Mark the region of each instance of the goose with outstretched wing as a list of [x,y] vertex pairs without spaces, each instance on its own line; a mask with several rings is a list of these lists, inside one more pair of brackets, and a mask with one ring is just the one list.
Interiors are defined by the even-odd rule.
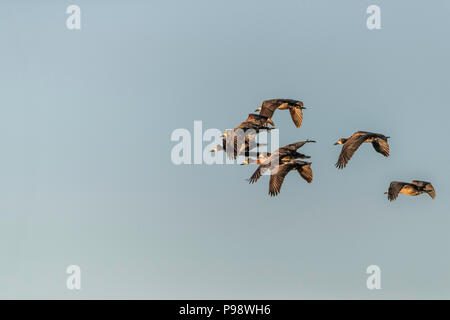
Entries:
[[260,111],[260,115],[271,119],[276,109],[277,110],[284,110],[288,109],[290,113],[292,119],[294,123],[297,128],[301,127],[303,119],[303,109],[307,109],[305,108],[302,101],[290,99],[271,99],[263,102],[255,111]]
[[347,138],[340,138],[334,145],[343,145],[342,149],[337,162],[335,166],[339,169],[345,168],[348,162],[353,155],[360,146],[364,143],[372,143],[372,145],[376,151],[386,157],[388,157],[390,153],[389,146],[387,140],[389,137],[382,134],[362,131],[356,131],[351,137]]
[[404,194],[408,196],[416,196],[421,194],[426,193],[433,199],[435,199],[436,195],[433,185],[429,182],[417,180],[413,180],[411,183],[395,181],[391,182],[388,191],[384,193],[387,194],[390,201],[396,200],[400,193]]
[[250,178],[248,183],[255,183],[261,176],[263,174],[272,169],[277,169],[277,166],[283,163],[288,162],[292,160],[299,159],[306,159],[311,157],[296,151],[307,143],[316,143],[312,140],[307,140],[289,144],[276,150],[272,153],[266,158],[259,162],[259,166]]

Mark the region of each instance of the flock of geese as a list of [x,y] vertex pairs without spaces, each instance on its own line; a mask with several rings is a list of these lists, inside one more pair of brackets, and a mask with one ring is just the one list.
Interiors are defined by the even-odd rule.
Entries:
[[[260,132],[274,129],[274,124],[271,118],[276,110],[289,110],[292,120],[297,128],[301,127],[303,120],[303,112],[305,108],[302,101],[287,99],[271,99],[263,102],[255,111],[260,114],[253,113],[249,114],[248,118],[234,129],[225,131],[222,136],[222,143],[214,147],[210,152],[225,151],[229,159],[235,159],[239,156],[244,156],[245,160],[241,165],[255,164],[259,166],[248,180],[251,184],[257,182],[263,174],[270,174],[269,189],[269,196],[275,196],[279,194],[285,177],[291,170],[296,170],[307,183],[311,183],[313,179],[313,173],[311,167],[312,162],[302,161],[311,157],[296,151],[308,143],[316,143],[312,140],[300,141],[282,147],[271,153],[265,152],[252,152],[253,149],[265,145],[256,142],[256,137]],[[351,137],[338,139],[335,145],[342,145],[342,149],[335,165],[339,170],[345,168],[353,155],[363,143],[371,143],[374,149],[385,157],[389,156],[388,136],[382,134],[363,131],[357,131]],[[435,199],[435,190],[430,182],[414,180],[410,183],[395,181],[391,182],[389,188],[385,193],[390,201],[395,200],[400,193],[410,196],[416,196],[420,194],[427,193],[431,198]]]

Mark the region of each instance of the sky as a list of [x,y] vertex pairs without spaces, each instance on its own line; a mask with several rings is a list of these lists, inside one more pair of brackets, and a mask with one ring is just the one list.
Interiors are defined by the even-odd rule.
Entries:
[[[0,148],[0,299],[446,299],[450,298],[449,170],[450,150],[446,146],[449,130],[448,93],[450,89],[449,1],[363,0],[334,1],[202,0],[186,1],[11,1],[0,3]],[[305,145],[300,151],[311,156],[314,181],[310,185],[292,173],[286,177],[279,197],[268,197],[268,176],[250,186],[246,181],[256,167],[233,165],[175,165],[171,159],[173,130],[184,128],[193,133],[194,121],[202,121],[203,128],[233,129],[264,100],[272,98],[302,99],[306,107],[302,128],[295,128],[287,111],[277,111],[272,119],[280,130],[280,145],[313,138],[318,143]],[[341,148],[332,144],[360,129],[389,135],[391,156],[385,159],[369,145],[362,146],[342,171],[334,167]],[[435,201],[425,195],[399,198],[390,203],[384,194],[392,180],[409,182],[415,178],[432,182],[437,192]],[[381,8],[381,30],[368,30],[366,8],[374,3]],[[66,7],[74,4],[81,8],[81,30],[68,30]],[[74,264],[81,268],[81,290],[68,290],[66,268]],[[377,264],[381,271],[381,290],[368,290],[366,267]]]

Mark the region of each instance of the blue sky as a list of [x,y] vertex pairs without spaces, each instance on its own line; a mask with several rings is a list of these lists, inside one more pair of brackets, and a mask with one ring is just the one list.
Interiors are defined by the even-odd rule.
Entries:
[[[449,61],[449,3],[445,1],[274,1],[76,1],[4,1],[0,6],[1,71],[0,124],[2,154],[0,193],[0,298],[127,298],[150,299],[177,298],[267,298],[350,298],[373,299],[450,297],[449,216],[448,123]],[[275,113],[273,119],[280,129],[280,145],[310,138],[318,141],[301,150],[312,156],[314,181],[310,186],[293,173],[287,177],[279,197],[269,198],[267,176],[253,186],[245,183],[254,168],[239,166],[175,165],[170,161],[172,131],[178,128],[193,130],[194,120],[203,120],[203,127],[224,129],[236,126],[265,99],[276,97],[300,99],[306,104],[303,127],[296,129],[286,111]],[[390,135],[391,156],[385,159],[368,145],[361,148],[342,172],[333,167],[341,148],[332,145],[338,138],[349,136],[358,129]],[[413,198],[402,196],[390,204],[383,193],[392,180],[409,181],[413,179],[432,181],[438,197],[434,201],[425,195]],[[65,287],[67,265],[78,264],[82,271],[82,290],[72,292]],[[380,5],[382,30],[369,31],[366,26],[366,8],[372,4]],[[381,290],[366,289],[366,266],[377,264],[382,271]],[[81,30],[66,29],[66,7],[73,3],[81,7]]]

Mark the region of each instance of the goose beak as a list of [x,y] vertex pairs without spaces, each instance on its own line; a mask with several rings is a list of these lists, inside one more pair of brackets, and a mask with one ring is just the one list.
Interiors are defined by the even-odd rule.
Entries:
[[335,143],[334,144],[334,145],[338,145],[340,143],[337,142]]

